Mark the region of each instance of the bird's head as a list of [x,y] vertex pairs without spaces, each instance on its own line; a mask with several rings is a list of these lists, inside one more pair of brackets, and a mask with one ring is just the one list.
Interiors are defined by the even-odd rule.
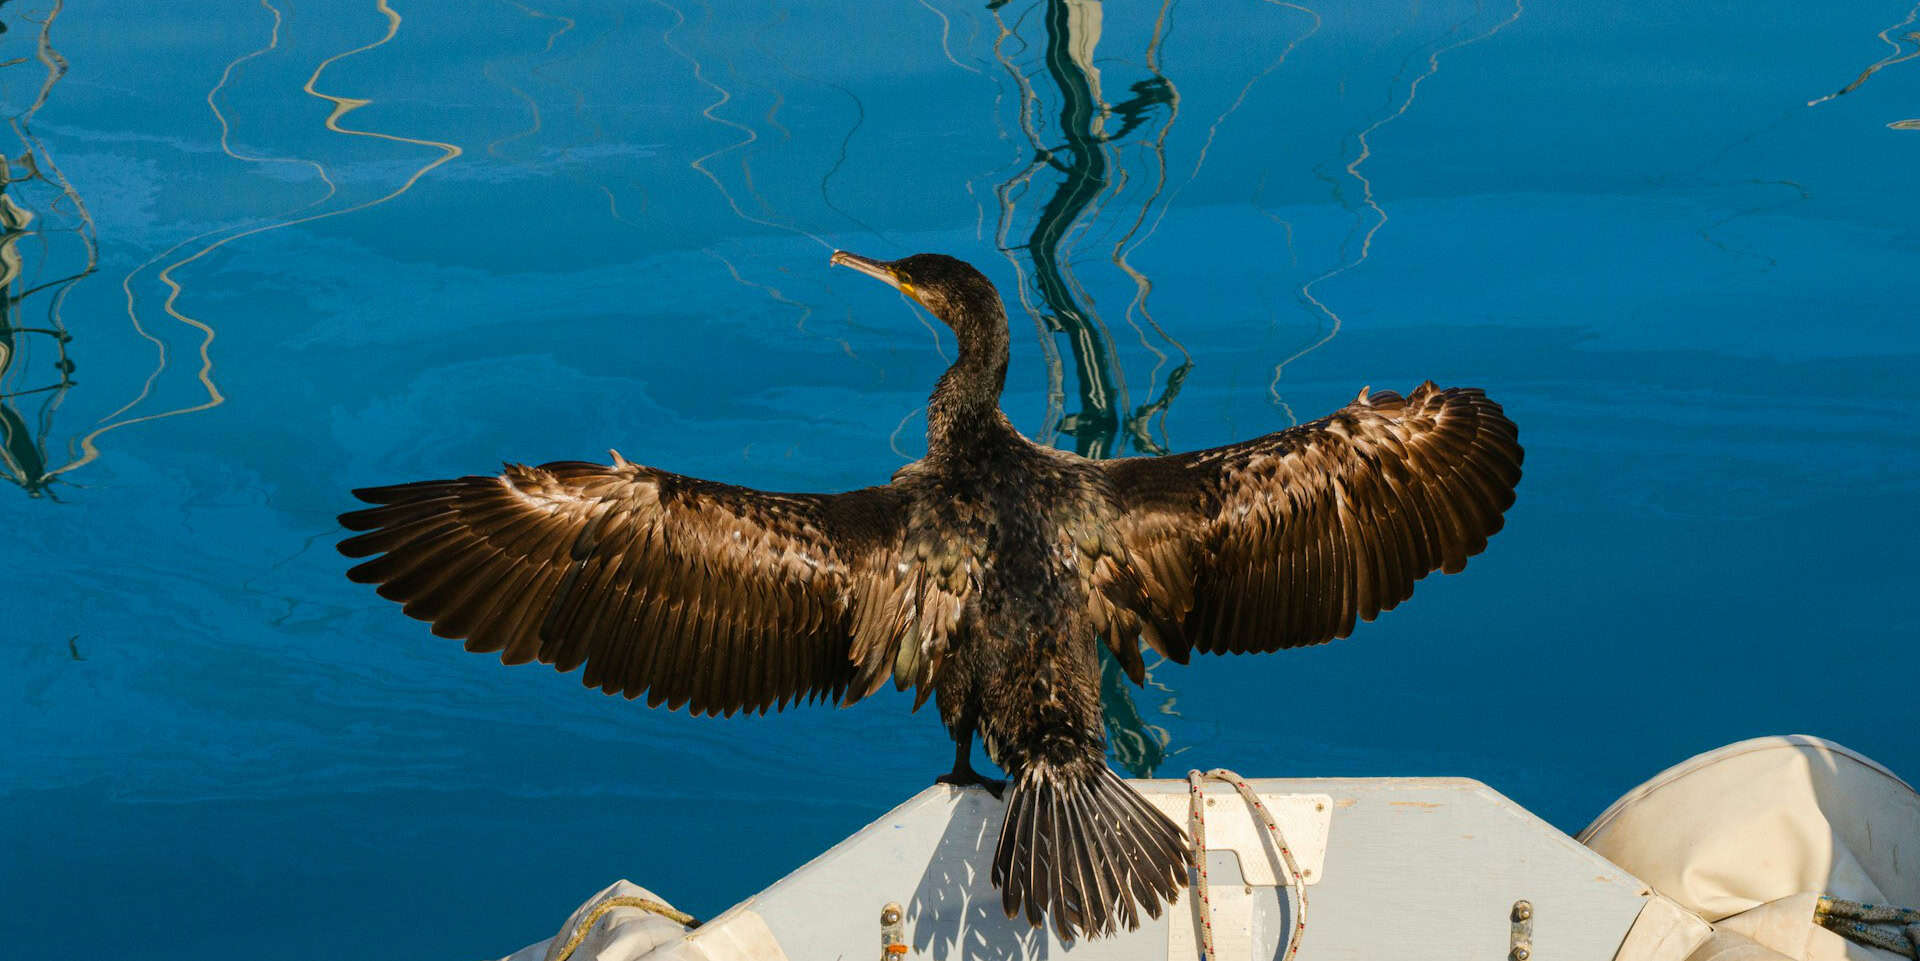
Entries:
[[888,284],[915,301],[944,322],[963,340],[978,334],[990,335],[996,330],[1005,331],[1005,314],[995,287],[984,275],[966,262],[944,254],[922,253],[891,261],[880,261],[837,250],[831,257],[830,264],[847,267]]

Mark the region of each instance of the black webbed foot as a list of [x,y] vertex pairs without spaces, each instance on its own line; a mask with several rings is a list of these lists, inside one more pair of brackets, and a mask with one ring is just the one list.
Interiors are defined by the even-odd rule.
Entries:
[[956,737],[954,766],[951,771],[935,778],[935,783],[963,787],[971,785],[981,785],[997,799],[1002,799],[1006,786],[1006,781],[985,778],[972,768],[970,758],[973,735],[970,725],[964,729],[964,735]]
[[958,769],[936,777],[935,783],[952,785],[959,787],[974,785],[982,786],[997,799],[1003,799],[1006,784],[1006,780],[985,778],[969,767],[964,769]]

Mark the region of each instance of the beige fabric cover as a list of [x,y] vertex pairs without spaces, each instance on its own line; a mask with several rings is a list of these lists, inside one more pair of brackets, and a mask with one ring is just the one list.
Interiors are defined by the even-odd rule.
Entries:
[[1863,902],[1920,907],[1920,794],[1885,768],[1841,746],[1809,736],[1775,736],[1744,741],[1693,758],[1667,770],[1622,797],[1577,838],[1715,926],[1717,936],[1695,952],[1692,961],[1756,961],[1783,957],[1803,961],[1890,961],[1894,955],[1854,945],[1813,923],[1813,902],[1821,893]]
[[[1690,961],[1697,949],[1714,937],[1713,927],[1695,914],[1663,896],[1655,893],[1648,898],[1614,954],[1614,961]],[[1763,959],[1741,959],[1741,961],[1763,961]]]
[[1686,961],[1794,961],[1795,955],[1783,954],[1733,931],[1716,931],[1710,939],[1688,957]]

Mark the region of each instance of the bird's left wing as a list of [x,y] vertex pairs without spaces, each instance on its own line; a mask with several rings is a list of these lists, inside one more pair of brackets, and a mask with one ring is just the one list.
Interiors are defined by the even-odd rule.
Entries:
[[[686,477],[627,462],[616,454],[613,466],[576,462],[507,466],[503,474],[358,490],[356,496],[377,506],[342,515],[341,524],[360,533],[339,545],[350,558],[383,555],[350,569],[350,578],[370,584],[446,638],[465,638],[468,651],[498,652],[509,665],[538,660],[567,672],[585,663],[585,685],[707,714],[780,708],[804,698],[858,699],[878,684],[884,653],[898,627],[894,550],[899,540],[902,492],[891,485],[835,494],[777,494]],[[875,636],[856,646],[861,630]]]
[[[1191,649],[1214,653],[1266,651],[1316,644],[1349,635],[1358,620],[1370,620],[1409,597],[1416,581],[1436,569],[1456,573],[1500,528],[1520,477],[1522,454],[1514,424],[1480,389],[1435,387],[1430,381],[1406,396],[1389,391],[1366,393],[1326,418],[1234,445],[1171,456],[1102,461],[1121,507],[1118,533],[1127,563],[1104,567],[1128,579],[1099,584],[1107,595],[1128,599],[1133,618],[1120,618],[1169,659],[1184,663]],[[1130,637],[1108,637],[1118,656],[1137,664],[1137,648],[1126,658]]]

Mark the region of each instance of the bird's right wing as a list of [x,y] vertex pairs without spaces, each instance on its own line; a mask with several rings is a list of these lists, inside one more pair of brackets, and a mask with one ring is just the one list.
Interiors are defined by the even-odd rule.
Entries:
[[707,714],[780,707],[803,698],[859,699],[884,679],[904,618],[897,554],[905,493],[891,485],[835,494],[777,494],[687,477],[626,462],[616,454],[613,466],[574,462],[507,467],[503,474],[358,490],[355,495],[377,506],[342,515],[342,525],[361,533],[339,545],[350,558],[381,554],[349,571],[447,638],[465,638],[468,651],[499,652],[505,664],[539,660],[567,672],[585,663],[585,685]]
[[1367,394],[1326,418],[1241,443],[1179,455],[1102,461],[1123,508],[1120,535],[1129,564],[1115,566],[1138,585],[1118,585],[1111,593],[1134,596],[1142,636],[1166,657],[1184,663],[1191,649],[1214,653],[1265,651],[1322,643],[1351,633],[1356,620],[1370,620],[1411,596],[1416,581],[1437,569],[1456,573],[1501,527],[1521,474],[1522,451],[1514,424],[1480,389],[1438,388],[1428,382],[1404,397],[1389,390]]

